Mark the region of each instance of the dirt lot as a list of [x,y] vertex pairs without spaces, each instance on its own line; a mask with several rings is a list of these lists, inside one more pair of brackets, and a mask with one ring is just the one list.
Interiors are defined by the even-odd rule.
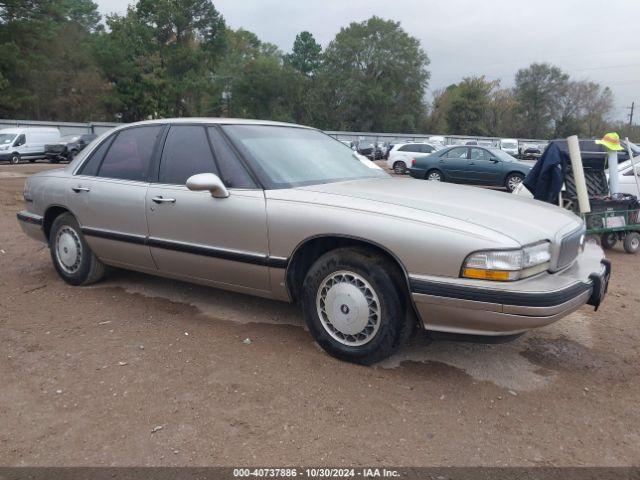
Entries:
[[54,274],[47,248],[22,235],[14,214],[23,208],[21,191],[26,175],[49,165],[0,166],[0,443],[0,465],[274,465],[499,466],[640,465],[640,330],[640,256],[630,256],[618,250],[611,252],[614,271],[609,297],[597,313],[586,308],[551,326],[521,337],[512,343],[491,345],[429,339],[417,333],[407,348],[386,363],[368,368],[339,362],[326,355],[311,341],[294,306],[117,270],[98,285],[83,288],[69,287]]

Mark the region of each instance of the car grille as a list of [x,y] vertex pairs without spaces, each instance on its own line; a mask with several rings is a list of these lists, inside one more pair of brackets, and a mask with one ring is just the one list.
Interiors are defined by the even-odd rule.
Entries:
[[577,256],[580,248],[582,244],[583,236],[585,232],[584,228],[581,228],[567,235],[562,239],[558,259],[556,263],[556,269],[559,270],[571,264]]

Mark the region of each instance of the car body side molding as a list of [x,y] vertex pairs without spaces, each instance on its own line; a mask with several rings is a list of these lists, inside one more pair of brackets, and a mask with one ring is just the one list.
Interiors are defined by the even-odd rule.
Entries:
[[88,227],[82,227],[81,230],[84,235],[153,247],[215,258],[276,268],[286,269],[288,262],[288,258],[277,257],[250,252],[237,251],[207,246],[174,241],[153,237],[127,234],[119,232]]

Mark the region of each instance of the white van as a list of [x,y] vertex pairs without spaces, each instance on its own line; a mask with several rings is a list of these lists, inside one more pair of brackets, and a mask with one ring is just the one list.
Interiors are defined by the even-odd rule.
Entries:
[[7,161],[13,164],[18,164],[22,158],[34,163],[36,159],[45,158],[45,144],[59,141],[60,137],[60,133],[57,128],[47,127],[14,127],[0,130],[0,161]]
[[499,140],[499,148],[503,151],[509,154],[514,157],[518,156],[519,152],[518,145],[518,139],[503,138]]

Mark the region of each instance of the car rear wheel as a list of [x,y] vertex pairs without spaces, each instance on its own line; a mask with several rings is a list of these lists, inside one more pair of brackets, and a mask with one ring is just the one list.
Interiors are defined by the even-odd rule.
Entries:
[[322,255],[311,267],[304,280],[301,300],[305,319],[311,334],[319,345],[329,354],[342,360],[368,365],[384,359],[396,352],[408,334],[413,324],[406,312],[402,283],[398,277],[395,266],[384,257],[365,249],[355,248],[340,248]]
[[444,181],[444,177],[440,171],[436,169],[435,169],[428,171],[426,174],[425,179],[429,181],[442,182]]
[[104,275],[105,266],[90,249],[82,234],[78,223],[73,215],[66,213],[57,217],[53,223],[49,236],[50,250],[53,263],[60,277],[66,282],[72,285],[86,285],[97,281]]
[[405,174],[407,169],[405,162],[401,161],[398,161],[394,163],[394,173],[398,174],[399,175]]
[[13,153],[11,156],[11,161],[10,159],[11,164],[19,164],[21,159],[20,155],[17,153]]
[[624,248],[627,253],[633,254],[637,253],[640,248],[640,233],[636,232],[629,232],[625,237],[623,244]]
[[524,177],[522,174],[517,173],[513,173],[509,175],[508,175],[506,179],[505,184],[506,189],[510,192],[513,192],[518,186],[523,181]]

